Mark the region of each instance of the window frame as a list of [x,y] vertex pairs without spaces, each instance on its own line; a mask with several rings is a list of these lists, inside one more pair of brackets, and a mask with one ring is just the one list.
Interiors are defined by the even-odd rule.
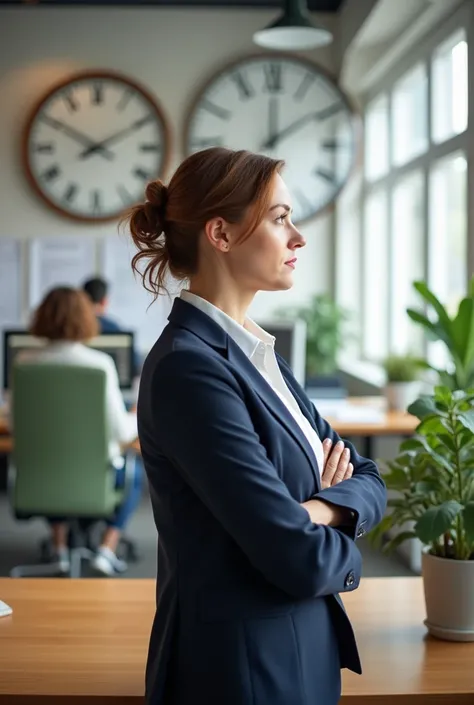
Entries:
[[[397,184],[412,172],[419,171],[423,174],[423,223],[424,277],[428,276],[428,268],[430,252],[430,219],[429,182],[431,169],[436,162],[457,152],[463,152],[467,160],[467,183],[468,193],[474,194],[474,90],[468,91],[468,121],[466,130],[439,143],[434,142],[432,126],[433,82],[432,60],[438,48],[456,33],[463,34],[468,46],[468,69],[469,83],[472,84],[474,77],[474,9],[466,4],[460,8],[434,32],[423,41],[380,80],[361,98],[363,116],[370,106],[384,95],[388,97],[389,169],[385,175],[369,180],[366,176],[364,159],[362,165],[362,175],[360,191],[359,218],[361,253],[365,250],[367,234],[364,220],[365,204],[371,193],[385,189],[388,195],[388,252],[392,252],[393,234],[393,222],[391,209],[394,190]],[[425,152],[398,166],[393,163],[393,89],[402,78],[419,64],[423,65],[427,78],[426,114],[427,146]],[[363,327],[367,324],[364,303],[366,296],[364,289],[365,274],[363,260],[361,256],[359,303],[361,330],[358,359],[378,364],[382,361],[364,356]],[[474,271],[474,196],[467,203],[467,242],[466,275]],[[393,350],[392,342],[395,335],[391,313],[393,309],[393,270],[389,254],[387,287],[388,316],[387,337],[384,345],[389,352]]]

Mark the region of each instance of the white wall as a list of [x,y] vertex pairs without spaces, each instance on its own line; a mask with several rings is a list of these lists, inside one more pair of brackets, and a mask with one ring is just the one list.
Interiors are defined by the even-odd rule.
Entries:
[[[116,225],[82,225],[63,219],[45,206],[31,191],[23,175],[20,151],[22,130],[32,105],[52,84],[77,70],[97,68],[117,70],[137,79],[156,95],[165,111],[173,132],[173,169],[181,158],[181,145],[185,113],[197,87],[226,62],[255,51],[251,39],[253,31],[267,24],[276,13],[250,10],[216,10],[129,8],[47,8],[25,7],[0,9],[2,40],[0,44],[0,93],[2,100],[0,115],[0,237],[14,236],[25,239],[36,237],[81,235],[95,237],[115,233]],[[325,289],[330,283],[330,263],[331,215],[325,215],[303,227],[308,244],[295,278],[294,290],[283,294],[261,294],[253,306],[252,315],[265,318],[274,307],[304,301],[311,293]],[[333,54],[336,50],[334,45],[309,55],[331,71],[336,64]],[[326,15],[323,19],[327,26],[334,26],[335,18]]]

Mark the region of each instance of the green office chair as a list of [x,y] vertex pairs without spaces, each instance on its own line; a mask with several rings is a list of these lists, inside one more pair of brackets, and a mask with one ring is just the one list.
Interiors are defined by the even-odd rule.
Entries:
[[[17,518],[46,517],[65,517],[71,526],[70,577],[81,577],[82,559],[91,559],[94,554],[85,544],[81,535],[81,523],[85,520],[99,520],[111,516],[130,486],[133,476],[134,454],[130,452],[125,455],[125,486],[119,492],[115,488],[115,470],[108,457],[108,433],[106,409],[106,376],[103,370],[74,366],[50,364],[18,364],[13,371],[12,418],[15,443],[9,474],[9,491],[11,504]],[[53,575],[54,566],[49,565],[17,566],[10,573],[11,577],[42,576]]]

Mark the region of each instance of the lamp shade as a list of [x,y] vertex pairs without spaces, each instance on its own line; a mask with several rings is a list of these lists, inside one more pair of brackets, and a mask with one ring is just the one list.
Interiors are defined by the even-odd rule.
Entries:
[[253,41],[258,45],[265,48],[284,51],[307,50],[329,44],[333,38],[331,32],[324,27],[311,21],[306,5],[305,0],[285,0],[284,12],[277,20],[264,29],[256,32],[253,37]]

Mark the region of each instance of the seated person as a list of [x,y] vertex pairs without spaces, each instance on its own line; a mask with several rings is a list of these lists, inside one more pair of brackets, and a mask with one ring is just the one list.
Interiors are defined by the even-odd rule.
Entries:
[[[106,315],[109,303],[108,296],[108,284],[103,278],[96,277],[87,280],[83,285],[83,289],[91,300],[99,325],[99,333],[108,333],[121,332],[122,328],[112,319]],[[138,376],[140,371],[140,362],[136,350],[133,353],[134,376]]]
[[[22,353],[18,360],[19,364],[37,363],[83,366],[102,369],[106,374],[106,406],[110,431],[109,454],[111,462],[118,466],[121,460],[121,444],[128,444],[137,438],[136,414],[127,412],[122,398],[117,371],[113,361],[106,353],[89,348],[84,343],[98,334],[98,323],[89,299],[83,291],[65,287],[58,287],[49,292],[34,314],[30,332],[35,336],[48,341],[46,346]],[[120,536],[141,499],[142,465],[138,461],[135,465],[135,475],[132,488],[112,518],[107,520],[107,527],[97,554],[92,562],[92,567],[102,574],[109,575],[124,572],[128,565],[117,557],[116,551]],[[53,547],[59,570],[65,572],[70,568],[67,544],[68,527],[66,522],[56,518],[51,520]],[[124,472],[122,468],[117,471],[117,485],[123,484]]]

